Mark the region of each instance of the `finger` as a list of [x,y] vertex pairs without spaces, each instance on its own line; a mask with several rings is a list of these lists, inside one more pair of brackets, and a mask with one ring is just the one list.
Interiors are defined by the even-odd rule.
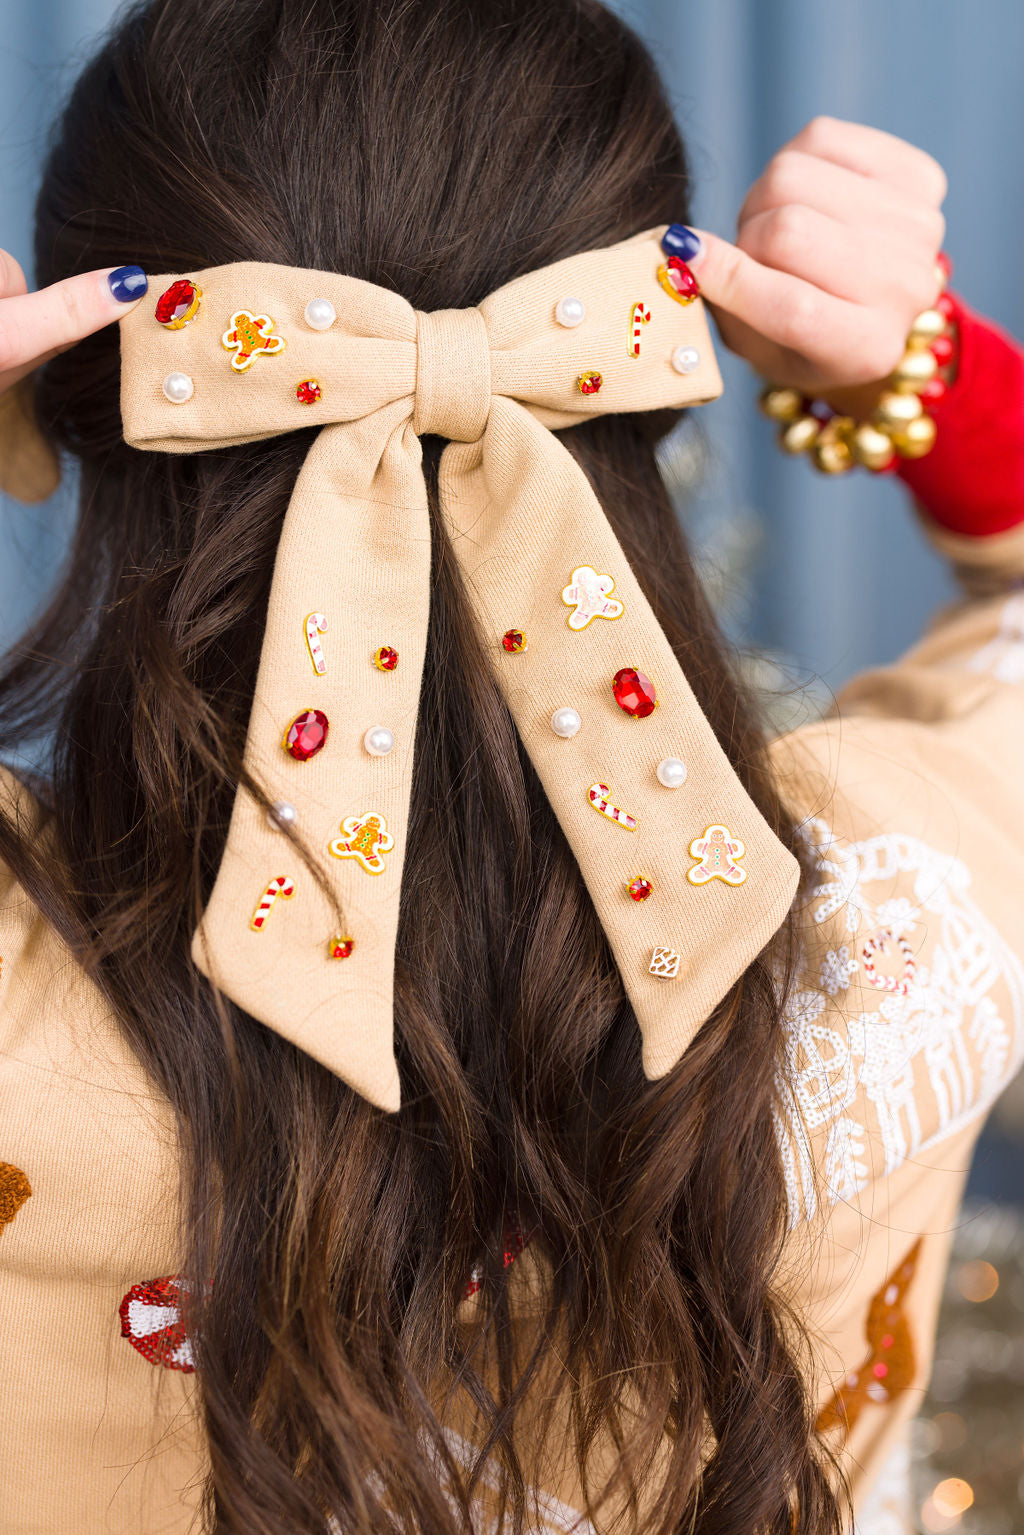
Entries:
[[870,180],[848,168],[795,149],[780,151],[748,193],[737,220],[740,230],[748,219],[773,209],[796,204],[810,206],[843,224],[878,227],[910,244],[931,243],[933,254],[940,246],[946,228],[941,211],[926,201],[908,197],[882,181]]
[[789,204],[754,216],[744,223],[737,242],[739,248],[763,266],[790,273],[823,290],[860,305],[887,306],[905,332],[914,316],[931,304],[936,296],[935,247],[922,245],[915,253],[876,230],[848,226],[810,206]]
[[697,229],[705,250],[694,261],[702,295],[709,305],[740,322],[762,338],[801,360],[802,373],[834,368],[836,356],[842,356],[847,383],[864,382],[888,375],[903,353],[903,337],[894,343],[890,325],[883,311],[839,297],[798,276],[763,265],[740,248],[715,235]]
[[[67,278],[34,293],[23,293],[0,298],[0,378],[9,383],[33,368],[44,356],[65,350],[77,342],[127,313],[145,293],[144,278],[138,268],[105,268]],[[138,273],[138,279],[123,279],[119,291],[129,296],[119,301],[107,279],[111,274]]]
[[822,115],[811,120],[785,147],[802,151],[846,168],[864,177],[882,181],[903,193],[923,200],[938,208],[944,200],[948,187],[947,177],[940,163],[924,150],[896,136],[875,128]]
[[27,283],[22,268],[12,254],[0,248],[0,298],[11,295],[24,294],[27,290]]

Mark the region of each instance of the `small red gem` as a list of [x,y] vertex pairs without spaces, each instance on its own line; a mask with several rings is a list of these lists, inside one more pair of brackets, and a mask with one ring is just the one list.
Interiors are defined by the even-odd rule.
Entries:
[[887,1349],[892,1347],[894,1340],[892,1334],[886,1334],[881,1341],[881,1346]]
[[382,646],[375,652],[374,663],[381,670],[390,671],[394,670],[398,663],[399,656],[397,650],[389,646]]
[[955,302],[949,294],[943,292],[937,300],[934,307],[942,314],[945,319],[950,320],[955,315]]
[[647,899],[652,893],[653,887],[650,881],[643,877],[638,877],[630,882],[627,887],[628,894],[634,901],[639,902]]
[[953,358],[955,347],[952,337],[945,335],[940,335],[931,342],[930,349],[940,366],[946,366]]
[[602,375],[595,371],[589,371],[580,375],[577,382],[581,394],[587,396],[596,394],[601,388],[603,381]]
[[935,377],[920,391],[919,396],[924,406],[938,404],[945,396],[949,387],[945,380],[940,377]]
[[308,379],[297,385],[296,396],[301,403],[311,404],[321,398],[322,391],[316,379]]
[[196,285],[189,280],[184,279],[175,282],[159,297],[155,311],[156,318],[161,324],[170,325],[177,321],[181,322],[197,298]]
[[291,724],[284,740],[284,747],[295,760],[306,761],[316,755],[326,743],[329,726],[328,717],[320,709],[311,709],[305,711],[296,717]]
[[330,941],[330,957],[342,959],[349,957],[353,951],[355,941],[350,937],[335,936]]
[[526,649],[526,639],[523,631],[512,629],[504,633],[502,640],[503,648],[510,653],[518,653]]
[[617,703],[624,711],[637,718],[647,717],[653,712],[657,701],[655,688],[652,682],[644,674],[633,668],[622,668],[613,677],[613,694]]
[[695,299],[700,293],[698,281],[691,269],[679,256],[669,256],[667,261],[668,275],[668,281],[680,296],[688,300]]
[[886,1364],[879,1362],[872,1366],[872,1373],[879,1379],[883,1379],[889,1374],[889,1368]]

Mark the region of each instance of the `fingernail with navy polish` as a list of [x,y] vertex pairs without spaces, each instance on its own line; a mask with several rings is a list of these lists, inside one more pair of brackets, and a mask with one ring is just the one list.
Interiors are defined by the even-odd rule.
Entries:
[[660,242],[666,255],[678,257],[689,264],[693,264],[704,253],[704,245],[699,235],[685,225],[679,224],[671,224]]
[[127,303],[139,299],[147,292],[148,280],[142,268],[137,265],[125,265],[114,270],[108,276],[108,283],[113,296],[118,302]]

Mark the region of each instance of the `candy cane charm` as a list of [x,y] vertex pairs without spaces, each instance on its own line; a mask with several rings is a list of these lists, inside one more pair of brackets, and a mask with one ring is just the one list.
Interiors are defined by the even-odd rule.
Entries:
[[588,799],[593,808],[629,831],[634,831],[638,824],[637,819],[609,801],[611,790],[607,784],[595,783],[588,788]]
[[305,633],[307,646],[314,669],[318,675],[323,675],[326,671],[326,662],[323,650],[318,635],[326,632],[328,628],[328,620],[324,614],[317,612],[312,612],[305,617]]
[[281,876],[270,881],[266,887],[259,904],[251,919],[250,925],[253,930],[259,931],[263,927],[268,913],[277,898],[289,899],[293,896],[295,887],[293,881],[287,877]]
[[650,311],[641,300],[632,305],[630,324],[630,338],[629,355],[635,358],[639,356],[640,348],[640,335],[641,325],[650,321],[651,317]]

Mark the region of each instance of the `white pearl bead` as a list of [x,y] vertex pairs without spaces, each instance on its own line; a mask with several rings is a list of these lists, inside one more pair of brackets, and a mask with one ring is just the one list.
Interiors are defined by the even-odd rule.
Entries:
[[305,307],[304,316],[308,325],[315,330],[324,331],[330,328],[336,320],[336,311],[333,305],[329,300],[321,298],[310,299]]
[[581,727],[582,721],[578,712],[571,708],[563,707],[555,710],[551,717],[551,727],[556,734],[564,738],[569,738],[576,734]]
[[581,299],[567,296],[559,300],[555,309],[555,319],[560,325],[570,328],[579,325],[584,319],[586,315],[586,307]]
[[363,738],[364,747],[369,754],[375,756],[384,756],[391,752],[395,744],[393,732],[385,727],[377,725],[367,730]]
[[280,801],[274,803],[267,815],[268,822],[275,829],[280,829],[284,827],[295,826],[298,820],[298,814],[295,806],[288,802]]
[[678,372],[685,375],[693,372],[700,366],[700,353],[696,347],[683,345],[678,347],[673,351],[671,359],[673,368]]
[[181,372],[171,372],[163,380],[163,391],[168,400],[174,403],[185,403],[191,398],[194,392],[194,382],[190,376]]
[[665,758],[659,762],[656,771],[659,782],[665,787],[673,789],[680,787],[687,778],[687,768],[684,762],[675,758]]

